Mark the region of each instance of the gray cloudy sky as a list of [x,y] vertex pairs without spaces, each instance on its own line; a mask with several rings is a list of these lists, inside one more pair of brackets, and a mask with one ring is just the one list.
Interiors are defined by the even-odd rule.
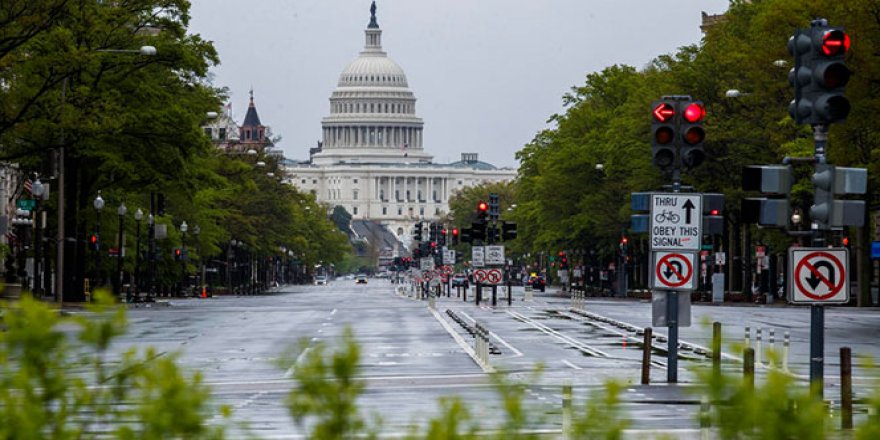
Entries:
[[[562,110],[561,97],[572,86],[582,84],[586,74],[616,63],[642,67],[657,55],[700,41],[701,12],[720,13],[727,9],[728,0],[440,0],[377,0],[377,19],[383,31],[383,48],[405,70],[410,86],[417,98],[417,114],[425,120],[425,148],[439,162],[458,160],[461,152],[478,152],[482,159],[500,166],[518,166],[514,154],[546,125],[547,117]],[[369,0],[193,0],[191,31],[216,44],[222,63],[213,70],[215,85],[229,87],[235,116],[240,123],[246,109],[248,90],[252,85],[261,120],[283,139],[280,145],[288,158],[305,159],[321,137],[320,119],[329,113],[329,99],[342,69],[360,53],[364,43],[363,32],[369,21]]]

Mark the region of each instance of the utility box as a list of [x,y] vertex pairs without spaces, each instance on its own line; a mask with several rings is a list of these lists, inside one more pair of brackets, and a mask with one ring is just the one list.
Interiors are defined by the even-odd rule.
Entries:
[[716,304],[720,304],[724,302],[724,297],[725,273],[713,273],[712,276],[712,302]]

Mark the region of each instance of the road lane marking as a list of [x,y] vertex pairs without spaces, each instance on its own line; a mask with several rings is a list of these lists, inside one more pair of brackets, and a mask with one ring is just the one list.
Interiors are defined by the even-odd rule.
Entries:
[[576,370],[581,370],[584,368],[579,367],[567,360],[565,360],[561,361],[570,367]]
[[312,347],[311,346],[304,349],[297,358],[292,366],[284,373],[283,378],[288,379],[292,378],[295,368],[299,365],[306,354],[310,351]]
[[486,365],[481,362],[473,348],[456,332],[451,327],[436,310],[431,309],[430,311],[435,318],[441,325],[465,351],[481,368],[486,373],[492,373],[496,370],[490,365]]
[[[500,342],[515,354],[511,356],[505,356],[505,358],[515,357],[519,357],[524,356],[522,352],[518,350],[503,339],[496,333],[495,333],[490,330],[490,336],[493,337]],[[463,311],[458,312],[474,323],[477,321],[465,312]]]

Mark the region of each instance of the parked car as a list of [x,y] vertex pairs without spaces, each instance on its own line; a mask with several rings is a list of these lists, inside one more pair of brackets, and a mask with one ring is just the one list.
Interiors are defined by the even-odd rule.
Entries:
[[461,286],[467,289],[469,285],[468,279],[466,275],[462,273],[457,273],[452,276],[451,282],[451,287],[454,288]]
[[364,274],[358,274],[355,278],[355,283],[358,284],[367,284],[367,276]]
[[533,290],[539,290],[544,293],[546,286],[543,276],[530,276],[527,282],[527,285],[532,287]]
[[315,285],[326,285],[328,280],[327,281],[327,277],[322,275],[319,275],[315,277],[314,282]]

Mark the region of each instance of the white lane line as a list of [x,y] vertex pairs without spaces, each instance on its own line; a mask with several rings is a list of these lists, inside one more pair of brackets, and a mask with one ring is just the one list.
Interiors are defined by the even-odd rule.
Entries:
[[495,372],[495,369],[490,365],[484,365],[479,359],[476,353],[472,347],[456,332],[451,327],[436,310],[431,309],[430,311],[435,318],[453,338],[477,364],[481,367],[484,372],[489,373]]
[[554,329],[517,312],[507,311],[507,313],[515,319],[530,325],[539,330],[575,348],[593,355],[608,358],[612,358],[609,354],[579,341]]
[[569,361],[567,360],[565,360],[561,361],[570,367],[576,370],[582,370],[582,368],[577,366]]
[[337,309],[333,309],[330,314],[332,316],[336,314],[337,313]]
[[[506,347],[510,349],[514,354],[511,356],[504,356],[507,357],[519,357],[523,356],[523,353],[510,344],[502,338],[496,333],[490,330],[490,336],[493,337]],[[475,319],[463,311],[458,312],[465,316],[469,320],[474,323],[476,322]]]

